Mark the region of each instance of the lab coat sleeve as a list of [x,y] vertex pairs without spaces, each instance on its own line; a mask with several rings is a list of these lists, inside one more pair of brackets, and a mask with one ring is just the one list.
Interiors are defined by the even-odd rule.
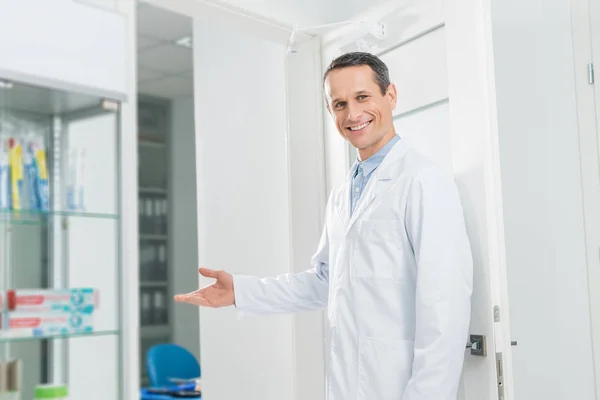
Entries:
[[462,372],[470,319],[470,299],[472,292],[472,257],[458,191],[453,179],[442,172],[434,169],[429,169],[418,174],[414,179],[408,194],[405,225],[416,259],[417,267],[416,292],[416,324],[412,375],[402,400],[455,400]]
[[239,316],[273,314],[315,310],[323,308],[327,305],[329,273],[328,261],[329,247],[327,235],[327,229],[325,226],[318,248],[311,261],[313,268],[300,273],[287,273],[273,277],[261,278],[245,275],[233,275],[234,284],[235,304]]

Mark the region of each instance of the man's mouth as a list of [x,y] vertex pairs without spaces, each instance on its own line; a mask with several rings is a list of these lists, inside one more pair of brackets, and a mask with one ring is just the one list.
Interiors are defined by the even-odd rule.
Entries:
[[362,130],[368,126],[372,121],[369,121],[362,124],[351,127],[346,128],[350,130],[352,131],[355,132]]

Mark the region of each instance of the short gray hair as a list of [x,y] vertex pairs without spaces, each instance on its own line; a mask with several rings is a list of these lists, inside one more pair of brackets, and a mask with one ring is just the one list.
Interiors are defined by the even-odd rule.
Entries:
[[329,73],[333,70],[356,66],[361,66],[365,65],[370,67],[374,73],[376,82],[380,88],[382,94],[385,95],[390,84],[389,71],[385,63],[376,56],[372,54],[364,52],[351,52],[342,55],[333,60],[328,67],[323,78],[323,83],[324,83]]

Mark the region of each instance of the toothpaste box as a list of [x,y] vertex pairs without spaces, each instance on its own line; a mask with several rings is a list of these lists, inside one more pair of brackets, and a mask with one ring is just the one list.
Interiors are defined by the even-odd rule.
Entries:
[[[98,306],[98,291],[91,288],[70,288],[66,289],[26,289],[8,290],[5,296],[0,296],[5,298],[5,307],[8,311],[25,312],[76,312],[91,314]],[[2,308],[2,300],[0,297],[0,308]]]
[[93,315],[84,313],[74,312],[51,312],[47,313],[41,312],[10,312],[5,318],[7,323],[8,331],[17,336],[43,336],[78,333],[86,333],[93,332]]

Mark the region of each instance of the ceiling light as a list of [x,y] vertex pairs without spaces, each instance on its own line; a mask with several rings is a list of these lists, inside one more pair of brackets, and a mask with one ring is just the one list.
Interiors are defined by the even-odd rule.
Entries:
[[192,40],[191,36],[185,36],[181,38],[176,40],[175,43],[176,45],[188,48],[192,48]]

